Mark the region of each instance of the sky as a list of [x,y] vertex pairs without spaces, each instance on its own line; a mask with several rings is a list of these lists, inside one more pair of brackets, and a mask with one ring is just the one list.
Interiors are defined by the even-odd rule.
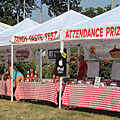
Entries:
[[[90,7],[96,7],[94,8],[98,7],[102,7],[106,6],[110,4],[112,4],[112,0],[82,0],[80,6],[81,6],[84,8],[82,9]],[[43,16],[42,14],[43,18],[42,17],[43,21],[43,22],[47,21],[55,17],[56,16],[50,17],[48,14],[48,9],[46,5],[42,5],[42,9],[43,13],[42,11]],[[31,19],[39,23],[40,23],[40,10],[38,9],[34,10],[32,12],[32,17],[29,18]],[[118,4],[120,5],[120,0],[114,0],[114,3],[115,5]]]

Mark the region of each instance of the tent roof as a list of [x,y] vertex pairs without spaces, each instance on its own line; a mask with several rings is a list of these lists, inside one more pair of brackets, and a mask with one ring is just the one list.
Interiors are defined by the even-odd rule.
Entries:
[[3,32],[4,30],[4,29],[0,27],[0,32]]
[[26,19],[19,23],[9,29],[4,31],[1,33],[0,32],[0,36],[7,36],[12,35],[17,33],[28,29],[37,25],[39,24],[37,23],[32,20],[28,18],[26,18]]
[[113,9],[102,14],[90,19],[85,21],[81,23],[81,22],[70,26],[66,28],[72,28],[85,27],[94,26],[98,26],[102,25],[100,26],[109,25],[119,25],[120,23],[120,6],[118,7],[117,7]]
[[84,21],[90,18],[86,16],[72,10],[68,11],[52,19],[37,26],[28,30],[21,32],[17,34],[14,35],[22,35],[36,33],[41,33],[45,32],[58,30],[71,25],[76,23]]
[[2,28],[6,30],[12,27],[12,26],[5,24],[1,22],[0,23],[0,28]]
[[9,45],[10,45],[9,41],[11,40],[12,35],[18,32],[20,32],[31,28],[35,26],[39,25],[39,24],[35,22],[30,19],[26,18],[26,19],[12,27],[11,28],[0,33],[0,46]]

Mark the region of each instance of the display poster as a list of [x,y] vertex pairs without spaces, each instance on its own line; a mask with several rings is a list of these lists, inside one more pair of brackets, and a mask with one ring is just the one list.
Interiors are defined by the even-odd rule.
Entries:
[[56,53],[56,76],[66,76],[66,56],[65,56],[60,53]]

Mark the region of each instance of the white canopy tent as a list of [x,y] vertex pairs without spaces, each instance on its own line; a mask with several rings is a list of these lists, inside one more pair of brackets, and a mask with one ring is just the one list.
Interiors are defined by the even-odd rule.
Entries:
[[120,23],[120,13],[119,15],[120,11],[120,6],[118,7],[117,7],[111,10],[99,15],[88,20],[81,22],[83,23],[80,22],[73,25],[66,27],[69,28],[76,28],[85,27],[98,26],[113,25],[119,25]]
[[[70,47],[71,46],[77,45],[80,44],[94,43],[103,45],[102,42],[106,43],[109,41],[114,41],[118,42],[117,39],[120,39],[119,37],[120,35],[120,31],[118,32],[113,35],[113,33],[109,33],[108,36],[105,35],[107,28],[112,29],[110,28],[114,29],[113,28],[118,30],[120,27],[116,25],[116,26],[111,26],[114,24],[115,24],[114,20],[118,21],[116,19],[114,13],[115,14],[119,11],[119,7],[117,8],[116,8],[103,14],[89,20],[84,21],[86,22],[79,23],[79,24],[64,28],[62,31],[58,30],[57,27],[59,24],[56,21],[55,23],[57,24],[51,24],[55,26],[51,29],[49,28],[52,26],[48,25],[47,27],[47,25],[40,29],[39,30],[40,24],[39,27],[35,27],[35,28],[30,30],[23,33],[19,33],[14,35],[11,41],[15,44],[23,44],[23,45],[27,44],[31,45],[37,43],[37,45],[35,46],[39,45],[38,43],[40,43],[46,47],[46,45],[49,45],[49,43],[53,43],[58,40],[58,41],[60,40],[61,47],[61,52],[63,52],[64,44]],[[109,26],[101,26],[100,25],[105,25],[105,22],[100,24],[100,21],[104,20],[106,19],[109,21],[106,21],[106,23],[110,23],[108,22],[110,21],[111,24],[107,24]],[[89,30],[93,30],[93,32],[89,34],[89,36],[86,35],[86,31],[88,32]],[[10,58],[12,59],[11,66],[13,66],[13,56]],[[60,77],[60,89],[62,85],[61,84],[62,83],[61,81],[62,77],[61,79]],[[59,108],[61,108],[61,101],[59,101]],[[11,47],[12,53],[13,51],[13,45],[12,43]],[[84,35],[83,34],[81,38],[81,35],[80,30],[82,31]],[[46,33],[43,32],[47,32],[48,33],[46,38]],[[55,36],[54,34],[53,36],[53,32],[56,32]],[[39,36],[37,35],[41,33],[43,33]],[[116,15],[117,19],[119,14]],[[111,19],[114,21],[111,23]],[[66,37],[67,34],[70,37]],[[59,27],[58,27],[59,29],[63,29]],[[109,19],[106,18],[109,16]],[[96,26],[98,25],[100,26],[99,27]],[[31,40],[31,36],[32,34],[32,38]],[[115,9],[117,11],[115,12]],[[95,35],[93,35],[94,32]],[[51,44],[52,46],[54,45],[52,44]],[[96,23],[98,22],[99,24]],[[36,31],[31,31],[34,30]],[[74,18],[73,16],[72,18]],[[110,20],[110,16],[111,18]],[[85,29],[85,25],[86,27]],[[118,35],[116,34],[118,33]],[[92,37],[91,36],[92,33]],[[60,91],[61,92],[61,88]],[[61,95],[61,93],[59,94]],[[48,39],[49,38],[51,39]]]
[[4,31],[0,33],[0,47],[1,45],[0,49],[10,49],[11,42],[10,44],[10,42],[12,35],[17,33],[31,28],[35,26],[39,25],[39,24],[35,22],[28,18],[26,18],[26,19],[12,27],[7,30]]
[[0,32],[4,32],[3,31],[8,29],[12,27],[12,26],[5,24],[1,22],[0,23]]
[[4,23],[0,22],[0,28],[4,29],[5,30],[6,30],[12,27],[13,26],[8,25]]
[[20,32],[21,33],[13,34],[16,36],[25,35],[34,34],[48,32],[59,30],[63,28],[74,24],[80,22],[82,22],[89,19],[90,18],[77,12],[72,10],[71,10],[69,11],[68,11],[52,19],[37,26],[28,30]]
[[[6,50],[11,48],[11,44],[10,41],[12,37],[12,35],[18,32],[20,32],[24,30],[29,29],[35,26],[39,25],[39,24],[27,18],[26,19],[12,27],[11,27],[7,30],[4,31],[0,33],[0,49],[2,50]],[[11,85],[12,85],[13,88],[13,80]],[[18,48],[19,50],[20,45]]]
[[[120,46],[119,37],[116,37],[115,34],[116,27],[119,27],[120,23],[120,6],[113,9],[102,14],[88,20],[78,23],[75,24],[67,27],[63,29],[63,39],[65,43],[65,45],[70,45],[75,46],[79,44],[82,46],[84,46],[85,50],[87,48],[89,50],[88,48],[91,46],[96,46],[100,48],[97,50],[96,51],[98,55],[103,56],[100,59],[110,59],[111,57],[109,53],[110,49],[112,49],[114,46],[115,45],[120,48]],[[79,34],[80,36],[80,31],[78,30],[84,30],[82,31],[86,32],[86,28],[88,31],[89,27],[91,30],[92,28],[97,29],[101,29],[102,32],[105,31],[106,28],[105,27],[109,27],[109,29],[107,29],[109,33],[110,36],[110,34],[114,34],[114,39],[112,36],[108,38],[104,36],[105,37],[94,37],[94,39],[88,36],[83,37],[76,37],[72,36],[74,32],[74,35]],[[67,40],[64,35],[66,34],[67,31],[69,35],[71,35],[71,38],[67,38]],[[101,51],[105,54],[103,55],[100,53]],[[100,30],[98,30],[97,33],[100,33]],[[105,29],[101,28],[103,25]],[[83,33],[83,36],[86,34],[86,33]],[[79,32],[78,33],[76,32],[75,31],[75,30]],[[71,30],[71,33],[70,32]],[[112,32],[113,30],[113,33]],[[87,58],[88,60],[88,57]]]
[[[81,21],[81,22],[90,18],[83,15],[72,10],[70,10],[63,14],[50,20],[35,27],[25,31],[15,34],[14,35],[12,40],[14,41],[15,39],[16,43],[17,44],[22,43],[28,47],[36,46],[36,48],[38,48],[45,49],[46,47],[49,48],[53,48],[55,45],[55,48],[60,46],[59,45],[61,44],[60,49],[60,52],[64,52],[63,51],[64,44],[63,41],[61,41],[60,37],[60,30],[63,29],[63,28],[76,23]],[[60,94],[59,108],[61,108],[61,97],[62,81],[62,76],[60,79]],[[12,55],[11,60],[11,66],[13,66],[13,43],[11,46],[11,51]],[[16,36],[15,38],[14,40],[14,36]],[[60,40],[61,42],[60,44]],[[41,44],[38,44],[39,43]],[[26,45],[27,44],[29,45]],[[12,99],[12,96],[11,97]]]
[[3,32],[4,30],[4,29],[0,27],[0,32]]

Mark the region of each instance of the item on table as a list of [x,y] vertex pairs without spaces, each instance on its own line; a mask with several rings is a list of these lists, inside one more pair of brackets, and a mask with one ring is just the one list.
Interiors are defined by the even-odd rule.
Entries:
[[33,69],[31,69],[31,78],[30,82],[34,81],[33,80]]
[[112,87],[117,87],[117,83],[114,82],[109,85]]
[[55,83],[55,75],[53,75],[53,83]]
[[28,83],[30,78],[29,71],[27,71],[27,72],[27,81]]
[[76,84],[77,83],[77,79],[74,79],[74,83]]
[[72,84],[74,84],[74,81],[67,81],[67,83]]
[[35,70],[34,81],[35,82],[37,82],[37,72]]
[[60,83],[60,76],[56,76],[56,82],[59,83]]
[[43,83],[47,82],[43,79],[42,82]]
[[35,71],[34,79],[35,78],[37,78],[37,72]]
[[79,84],[81,84],[85,82],[83,80],[79,80],[78,83]]
[[102,87],[106,86],[106,83],[105,82],[101,82],[100,85]]
[[34,79],[34,82],[38,82],[37,79]]
[[86,84],[92,84],[92,81],[86,81]]

